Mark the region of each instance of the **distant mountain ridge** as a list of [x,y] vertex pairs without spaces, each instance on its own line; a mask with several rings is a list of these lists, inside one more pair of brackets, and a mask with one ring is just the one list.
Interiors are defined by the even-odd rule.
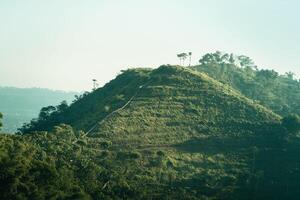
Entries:
[[28,122],[33,118],[37,117],[39,112],[42,107],[50,105],[56,105],[65,100],[70,103],[74,99],[74,95],[80,94],[76,92],[66,92],[57,90],[53,90],[40,88],[28,88],[6,87],[0,87],[0,112],[2,112],[4,116],[3,123],[4,124],[3,131],[6,132],[14,132],[21,127],[23,123]]

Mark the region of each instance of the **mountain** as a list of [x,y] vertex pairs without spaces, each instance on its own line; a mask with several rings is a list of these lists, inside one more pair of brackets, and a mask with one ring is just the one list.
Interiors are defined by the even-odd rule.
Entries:
[[250,99],[256,100],[259,104],[263,105],[279,115],[286,116],[291,113],[294,113],[300,115],[300,80],[297,80],[292,72],[289,72],[283,75],[279,75],[276,71],[272,70],[264,69],[259,70],[258,68],[250,58],[246,56],[235,56],[232,54],[222,53],[217,51],[217,52],[204,55],[200,60],[200,65],[191,67],[193,69],[202,72],[219,81],[232,87]]
[[61,104],[55,107],[49,106],[41,110],[38,119],[23,127],[23,133],[16,135],[0,135],[0,175],[0,195],[6,199],[213,199],[294,199],[299,196],[298,184],[300,179],[300,173],[298,167],[299,139],[296,134],[290,135],[281,123],[281,117],[254,101],[249,99],[233,88],[214,79],[203,73],[177,66],[162,66],[156,69],[128,69],[101,88],[79,97],[71,105]]
[[101,122],[99,134],[107,131],[111,134],[118,134],[125,131],[132,133],[143,132],[156,132],[158,137],[178,129],[182,132],[187,132],[192,135],[200,133],[217,134],[236,134],[240,127],[245,127],[249,131],[263,125],[270,123],[278,122],[280,117],[269,110],[242,95],[226,85],[220,83],[202,73],[198,73],[192,70],[186,68],[175,66],[162,66],[155,70],[141,69],[135,69],[126,71],[110,82],[103,87],[79,99],[68,107],[62,110],[53,112],[52,110],[42,115],[47,117],[40,119],[24,132],[49,130],[56,125],[63,123],[68,124],[77,129],[87,131],[96,123]]
[[132,141],[133,139],[139,144],[173,144],[184,141],[190,138],[196,138],[208,136],[247,136],[252,134],[265,127],[278,123],[280,117],[265,108],[246,98],[226,85],[224,85],[203,74],[184,68],[176,66],[162,66],[159,68],[149,72],[147,80],[142,82],[135,86],[135,90],[130,93],[129,87],[125,82],[121,94],[131,101],[127,106],[115,113],[99,120],[99,125],[93,134],[103,137],[114,138],[114,142],[118,138],[121,143],[127,140]]
[[78,93],[74,92],[55,91],[47,89],[35,88],[26,88],[4,87],[0,87],[0,112],[2,112],[4,116],[3,122],[4,126],[4,132],[14,132],[24,124],[22,123],[29,122],[33,118],[37,117],[39,112],[42,107],[50,105],[55,105],[64,100],[70,102],[74,99],[74,95],[78,95]]

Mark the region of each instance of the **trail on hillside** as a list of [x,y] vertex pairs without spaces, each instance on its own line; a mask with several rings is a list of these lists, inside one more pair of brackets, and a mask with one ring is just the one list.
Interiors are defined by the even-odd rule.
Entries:
[[[147,84],[149,84],[151,80],[149,81],[143,85],[140,85],[135,94],[121,107],[117,109],[110,113],[106,116],[99,122],[95,123],[83,136],[84,137],[91,133],[95,130],[95,128],[104,123],[106,119],[107,119],[114,114],[126,108],[134,99],[138,94],[140,90],[144,88]],[[75,143],[78,141],[74,142]]]

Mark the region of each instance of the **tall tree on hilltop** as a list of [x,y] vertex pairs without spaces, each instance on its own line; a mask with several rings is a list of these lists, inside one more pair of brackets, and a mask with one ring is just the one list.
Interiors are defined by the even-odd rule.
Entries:
[[177,54],[177,58],[178,57],[180,61],[180,65],[183,65],[184,66],[185,59],[187,58],[188,54],[184,53],[180,53],[182,54]]
[[235,59],[233,54],[231,53],[228,61],[229,61],[230,64],[234,64],[235,63]]
[[291,72],[286,72],[285,74],[287,78],[291,79],[292,81],[294,79],[295,73]]
[[238,57],[239,62],[242,68],[243,67],[247,67],[245,66],[251,67],[255,67],[255,65],[252,59],[247,56],[241,55],[239,56]]

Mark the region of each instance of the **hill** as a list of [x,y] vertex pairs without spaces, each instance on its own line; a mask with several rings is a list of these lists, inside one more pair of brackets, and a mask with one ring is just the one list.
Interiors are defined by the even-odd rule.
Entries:
[[35,88],[26,88],[4,87],[0,87],[0,112],[2,112],[4,116],[4,132],[14,132],[23,125],[23,123],[28,122],[32,119],[36,117],[42,107],[50,105],[55,105],[59,103],[64,100],[70,102],[74,99],[74,95],[79,93],[71,92],[55,91],[47,89]]
[[[119,139],[121,143],[125,143],[134,141],[138,144],[175,144],[189,139],[210,136],[226,136],[245,137],[258,132],[264,128],[278,123],[280,117],[275,114],[241,95],[229,87],[220,83],[205,75],[182,67],[166,66],[161,67],[148,73],[148,79],[137,86],[135,93],[131,91],[131,95],[126,95],[128,100],[133,93],[134,95],[129,105],[115,113],[101,120],[94,134],[100,137],[106,137],[113,138],[115,142]],[[125,89],[122,93],[128,94]]]
[[156,70],[140,69],[127,70],[103,87],[79,99],[69,106],[64,106],[59,110],[53,110],[53,108],[45,109],[38,120],[28,125],[23,132],[51,130],[53,126],[63,123],[68,124],[77,129],[87,131],[98,122],[101,122],[101,134],[107,130],[117,134],[125,130],[132,133],[141,132],[157,132],[159,137],[164,132],[170,132],[174,133],[174,129],[189,128],[183,132],[200,132],[212,134],[236,134],[238,127],[246,127],[250,131],[258,126],[279,121],[280,117],[273,113],[269,110],[242,95],[231,88],[218,82],[202,73],[198,73],[192,70],[176,66],[162,66]]
[[[39,119],[23,128],[23,135],[0,135],[0,173],[5,175],[0,177],[0,194],[7,199],[142,199],[292,199],[300,194],[297,189],[300,174],[298,168],[299,160],[297,156],[299,143],[298,135],[288,135],[287,131],[281,124],[281,118],[268,109],[245,97],[232,88],[217,81],[202,73],[178,66],[162,66],[157,69],[133,69],[125,71],[103,87],[82,96],[69,106],[62,104],[56,107],[47,107],[41,110]],[[60,123],[66,123],[74,126],[64,125]]]
[[291,113],[295,113],[300,115],[300,81],[295,78],[293,73],[289,72],[283,75],[278,74],[275,70],[261,69],[260,71],[258,68],[250,58],[245,56],[235,56],[232,54],[217,52],[215,53],[210,53],[203,56],[200,60],[200,65],[191,67],[193,69],[205,73],[211,77],[225,84],[229,85],[247,97],[256,101],[260,104],[272,110],[279,115],[286,116]]

